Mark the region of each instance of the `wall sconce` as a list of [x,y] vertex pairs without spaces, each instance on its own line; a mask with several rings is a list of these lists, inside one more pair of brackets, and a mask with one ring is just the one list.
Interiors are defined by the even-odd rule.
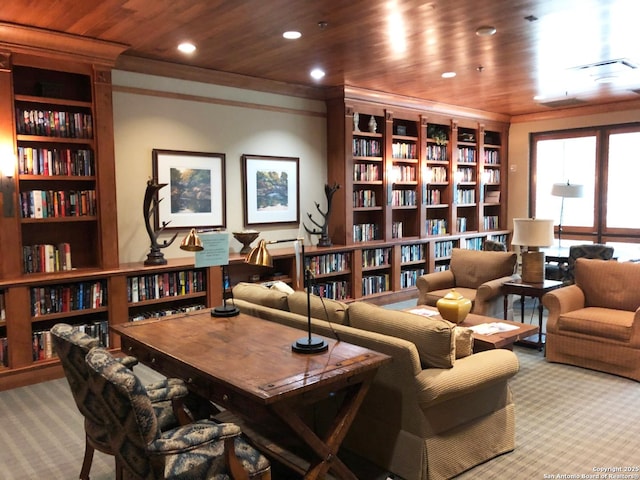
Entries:
[[0,193],[2,194],[3,206],[3,213],[4,217],[14,217],[14,206],[15,184],[14,179],[16,164],[16,156],[12,153],[3,153],[0,157]]

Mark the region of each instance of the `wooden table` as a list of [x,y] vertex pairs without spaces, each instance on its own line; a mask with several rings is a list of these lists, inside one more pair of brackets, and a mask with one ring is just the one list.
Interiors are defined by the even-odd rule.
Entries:
[[539,328],[533,325],[523,323],[497,319],[480,315],[468,314],[464,321],[458,325],[462,327],[470,327],[482,324],[491,323],[504,323],[518,328],[511,330],[498,332],[488,335],[481,334],[474,332],[472,333],[474,340],[473,347],[474,353],[481,351],[500,348],[512,350],[515,343],[539,332]]
[[506,320],[508,305],[508,295],[515,294],[520,296],[521,317],[521,321],[524,322],[524,301],[525,297],[538,298],[539,328],[537,341],[531,341],[523,338],[520,342],[526,345],[532,345],[537,347],[541,352],[544,344],[543,321],[543,307],[541,299],[544,294],[561,287],[564,285],[562,281],[549,280],[545,280],[541,283],[526,283],[522,281],[508,282],[503,284],[504,300],[504,316]]
[[[364,398],[378,367],[391,359],[387,355],[354,345],[326,338],[329,345],[328,351],[317,354],[301,354],[292,352],[291,344],[303,335],[304,331],[243,314],[227,318],[211,318],[209,311],[205,311],[116,325],[111,328],[122,338],[122,351],[137,356],[140,361],[167,376],[183,378],[193,391],[242,418],[250,425],[272,425],[275,419],[279,429],[286,427],[286,437],[292,438],[291,432],[309,448],[312,455],[308,468],[304,474],[305,479],[322,479],[330,469],[340,478],[357,480],[357,478],[337,456],[338,450]],[[330,396],[344,399],[329,430],[320,437],[301,418],[301,408]],[[333,394],[344,391],[344,396]]]
[[[468,328],[482,324],[493,323],[502,323],[517,327],[512,330],[501,332],[497,332],[489,335],[479,334],[473,331],[472,335],[474,340],[473,347],[474,354],[481,351],[500,348],[512,350],[514,343],[534,334],[538,333],[538,327],[532,325],[489,317],[470,313],[459,326]],[[412,310],[416,310],[425,309],[436,313],[437,318],[441,318],[436,307],[425,305],[421,305],[404,310],[413,314]]]

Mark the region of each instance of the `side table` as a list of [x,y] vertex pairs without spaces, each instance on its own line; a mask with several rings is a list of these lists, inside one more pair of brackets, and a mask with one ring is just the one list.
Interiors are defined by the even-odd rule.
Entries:
[[508,295],[513,294],[520,296],[521,318],[521,322],[524,322],[524,301],[525,297],[529,297],[538,299],[539,320],[539,325],[538,338],[537,342],[526,339],[520,340],[519,343],[536,346],[541,352],[544,344],[543,321],[543,307],[541,299],[544,294],[563,286],[563,282],[552,280],[545,280],[541,283],[526,283],[522,281],[508,282],[503,284],[504,300],[504,319],[507,320],[508,299]]

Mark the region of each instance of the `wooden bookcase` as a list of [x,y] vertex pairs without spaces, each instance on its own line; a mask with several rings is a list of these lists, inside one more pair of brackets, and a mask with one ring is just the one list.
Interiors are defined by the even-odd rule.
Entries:
[[[506,189],[507,165],[506,152],[508,125],[488,119],[446,116],[439,112],[391,104],[383,105],[378,101],[367,101],[361,97],[355,99],[339,96],[328,100],[328,182],[343,186],[333,197],[333,208],[328,231],[334,243],[348,245],[366,242],[402,240],[406,241],[475,232],[484,233],[507,229]],[[377,126],[374,132],[368,129],[372,118]]]

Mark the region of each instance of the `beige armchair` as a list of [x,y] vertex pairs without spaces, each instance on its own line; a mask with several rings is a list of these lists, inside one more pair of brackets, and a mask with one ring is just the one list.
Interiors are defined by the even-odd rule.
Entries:
[[547,324],[546,357],[548,361],[563,363],[615,374],[640,381],[640,291],[637,287],[640,283],[640,264],[636,263],[578,258],[575,263],[575,284],[560,288],[544,295],[542,301],[549,311]]
[[[419,294],[417,305],[428,305],[435,306],[437,301],[453,289],[465,297],[473,302],[472,313],[498,318],[503,318],[504,307],[502,286],[505,282],[520,279],[519,275],[515,274],[517,256],[515,252],[481,251],[453,248],[449,270],[426,274],[418,278],[417,283]],[[508,299],[508,318],[512,318],[511,300]]]

